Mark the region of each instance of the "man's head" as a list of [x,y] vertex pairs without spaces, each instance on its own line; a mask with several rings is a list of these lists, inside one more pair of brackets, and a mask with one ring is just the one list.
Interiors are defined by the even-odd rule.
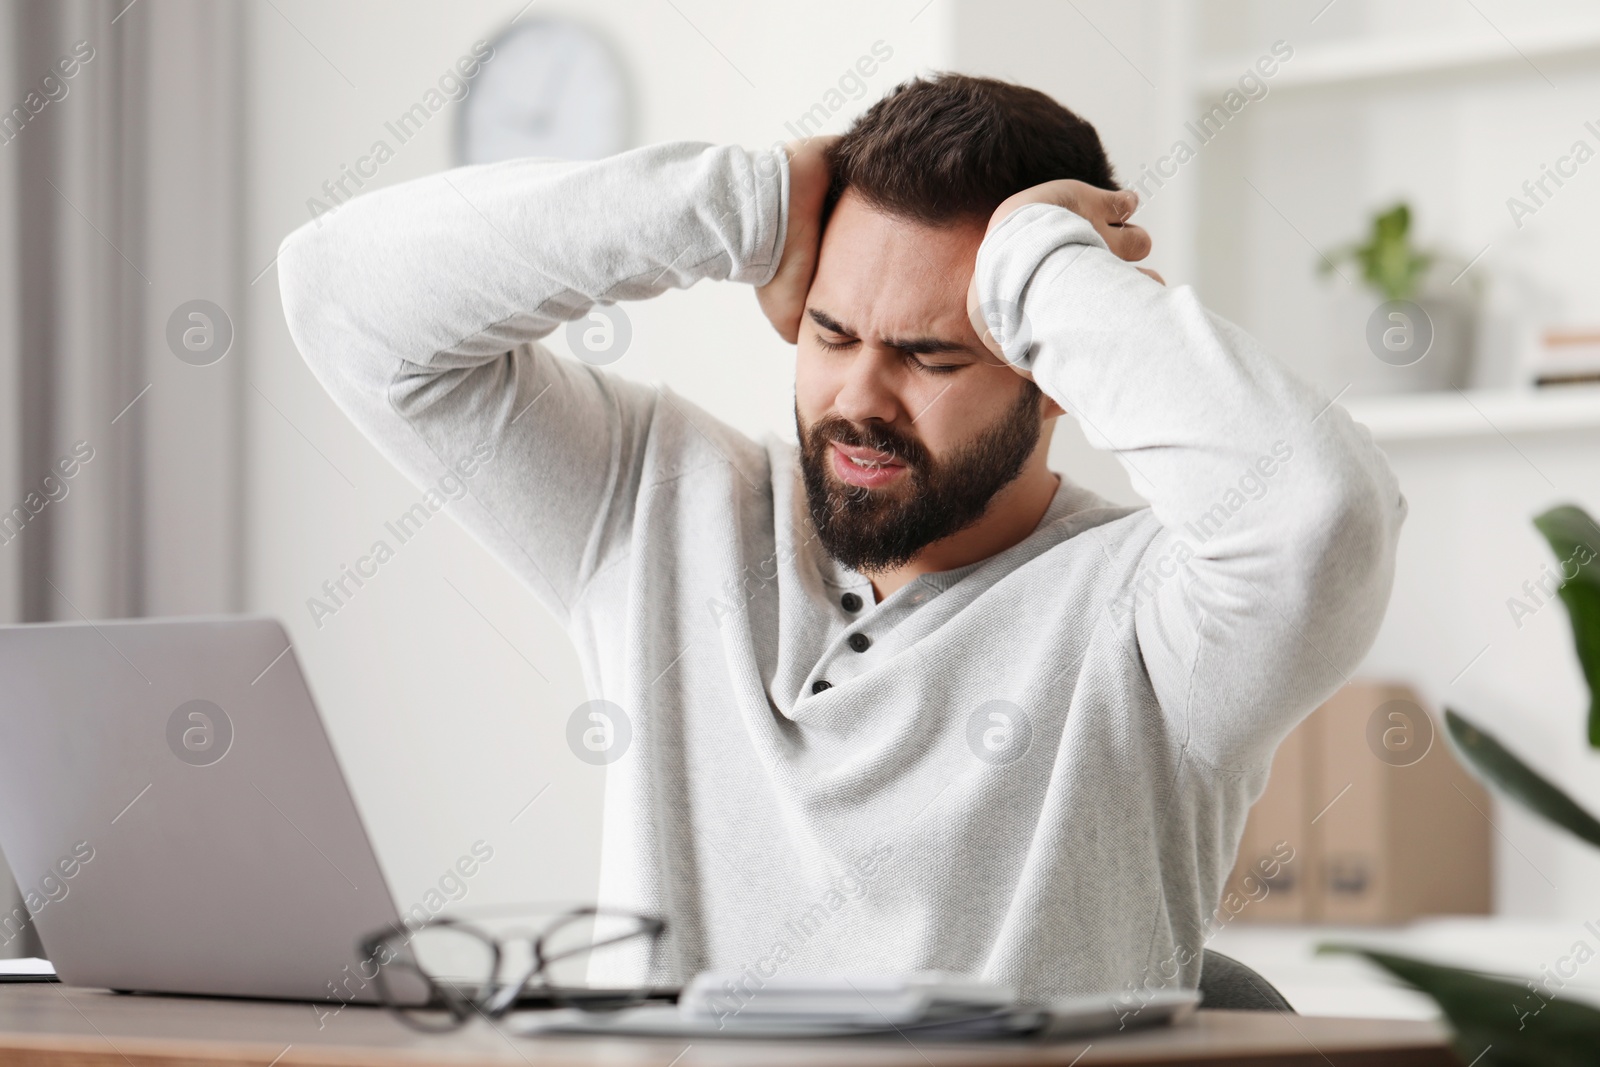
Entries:
[[1044,466],[1045,424],[1061,410],[1034,385],[988,352],[967,317],[966,296],[977,250],[992,212],[1010,195],[1047,181],[1070,178],[1113,190],[1117,185],[1094,128],[1038,91],[989,79],[947,74],[902,84],[864,113],[830,151],[832,181],[823,210],[825,231],[797,342],[796,417],[809,510],[825,549],[845,564],[872,574],[910,563],[924,547],[978,523],[996,495],[1032,465]]

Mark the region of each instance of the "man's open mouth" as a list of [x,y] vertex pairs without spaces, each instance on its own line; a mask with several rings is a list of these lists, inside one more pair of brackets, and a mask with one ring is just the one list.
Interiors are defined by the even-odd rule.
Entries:
[[906,465],[898,460],[893,454],[862,447],[842,444],[831,440],[832,460],[835,473],[842,481],[849,485],[873,488],[885,485],[901,476],[906,469]]

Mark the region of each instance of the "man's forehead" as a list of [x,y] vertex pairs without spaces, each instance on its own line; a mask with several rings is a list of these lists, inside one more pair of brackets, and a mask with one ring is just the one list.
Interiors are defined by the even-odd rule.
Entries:
[[970,273],[977,250],[984,236],[985,224],[978,219],[963,219],[942,223],[929,223],[883,211],[847,188],[832,213],[823,236],[822,254],[825,259],[830,251],[848,252],[847,268],[852,265],[864,268],[886,264],[898,265],[905,275],[927,275],[930,281],[960,274],[962,282]]
[[903,339],[936,336],[966,341],[971,328],[966,319],[965,295],[984,228],[973,221],[935,226],[894,216],[872,208],[847,191],[833,212],[826,229],[808,306],[823,310],[833,321],[851,327],[854,334],[869,330],[874,337]]

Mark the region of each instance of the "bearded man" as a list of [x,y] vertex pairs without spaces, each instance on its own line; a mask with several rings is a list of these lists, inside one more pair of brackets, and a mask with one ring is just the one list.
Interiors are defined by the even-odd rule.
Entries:
[[[840,136],[762,152],[696,143],[658,144],[590,163],[522,159],[449,171],[365,194],[286,238],[278,265],[289,331],[320,380],[359,427],[419,486],[472,468],[455,515],[568,629],[594,697],[609,702],[631,738],[607,771],[600,899],[666,919],[662,951],[630,962],[634,979],[676,985],[705,969],[791,975],[951,971],[1007,983],[1028,998],[1196,982],[1205,940],[1245,822],[1281,738],[1344,680],[1372,644],[1387,603],[1406,502],[1372,437],[1236,327],[1136,265],[1151,247],[1091,125],[1038,91],[989,79],[947,74],[901,84]],[[539,340],[600,308],[709,280],[749,285],[777,331],[796,347],[795,442],[750,438],[666,388],[551,353]],[[1116,506],[1047,466],[1052,427],[1065,413],[1122,463],[1148,506]],[[707,360],[736,361],[711,321],[690,344]]]

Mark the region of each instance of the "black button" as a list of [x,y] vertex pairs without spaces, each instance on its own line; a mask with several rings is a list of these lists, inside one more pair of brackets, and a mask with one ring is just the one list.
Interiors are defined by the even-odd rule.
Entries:
[[870,646],[872,641],[864,634],[859,632],[850,635],[848,639],[848,643],[851,648],[858,653],[866,651]]
[[841,605],[846,611],[853,612],[860,610],[863,605],[863,601],[860,596],[852,592],[846,592],[841,598]]
[[813,694],[818,694],[832,687],[828,681],[824,680],[819,680],[813,683],[812,690]]

